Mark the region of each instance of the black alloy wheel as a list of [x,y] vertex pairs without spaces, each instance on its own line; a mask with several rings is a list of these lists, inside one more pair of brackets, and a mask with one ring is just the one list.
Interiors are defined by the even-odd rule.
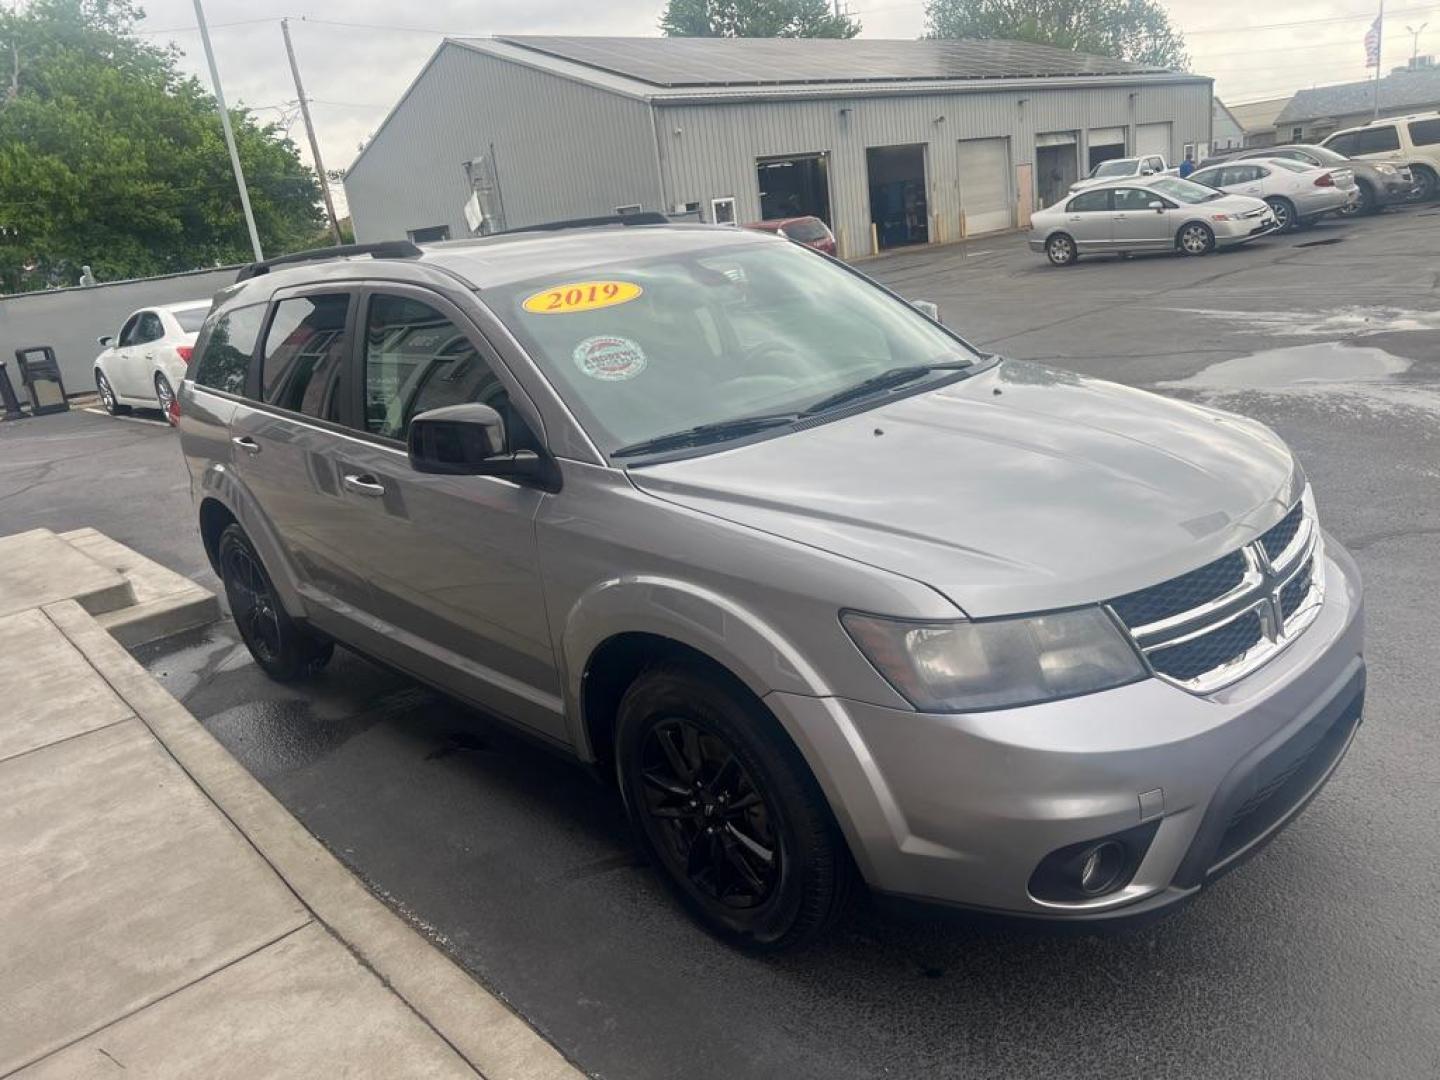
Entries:
[[271,677],[283,683],[312,675],[328,662],[333,652],[333,642],[319,637],[297,623],[286,612],[261,561],[238,524],[232,524],[221,533],[218,550],[221,576],[233,618],[241,636],[258,665]]

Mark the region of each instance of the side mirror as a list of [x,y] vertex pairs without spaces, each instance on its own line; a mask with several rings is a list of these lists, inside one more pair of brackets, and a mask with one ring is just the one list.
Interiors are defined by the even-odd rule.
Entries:
[[922,300],[911,301],[911,306],[921,313],[935,322],[942,323],[940,311],[938,304],[932,301]]
[[111,347],[115,339],[110,335],[99,336],[97,340],[98,344],[103,347]]
[[1154,199],[1147,204],[1149,208],[1159,212],[1163,212],[1165,208],[1165,203]]
[[531,450],[510,450],[504,418],[493,407],[480,403],[468,403],[429,410],[414,417],[409,426],[407,441],[410,464],[417,472],[448,475],[492,476],[537,484],[549,490],[558,490],[558,473],[552,461]]

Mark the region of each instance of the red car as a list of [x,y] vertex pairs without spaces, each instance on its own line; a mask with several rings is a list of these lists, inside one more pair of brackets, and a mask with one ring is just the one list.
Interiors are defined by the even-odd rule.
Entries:
[[796,217],[768,220],[746,224],[744,228],[772,232],[833,256],[837,253],[835,237],[823,221],[813,216]]

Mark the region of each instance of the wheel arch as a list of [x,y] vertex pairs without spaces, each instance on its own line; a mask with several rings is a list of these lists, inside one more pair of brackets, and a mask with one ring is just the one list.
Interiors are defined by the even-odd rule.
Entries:
[[219,576],[218,547],[220,533],[232,522],[239,524],[259,556],[287,614],[296,619],[306,618],[307,610],[298,587],[298,580],[278,536],[231,469],[220,463],[212,463],[200,479],[198,513],[202,541],[212,568]]
[[1214,242],[1214,230],[1207,222],[1200,218],[1187,218],[1176,228],[1174,236],[1174,245],[1176,249],[1180,249],[1180,240],[1181,236],[1185,230],[1193,225],[1198,225],[1204,228],[1210,235],[1212,239],[1212,245]]

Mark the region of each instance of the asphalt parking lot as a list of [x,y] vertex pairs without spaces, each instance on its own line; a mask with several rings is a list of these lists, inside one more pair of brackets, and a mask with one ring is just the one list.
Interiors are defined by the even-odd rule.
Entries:
[[[340,858],[588,1072],[605,1077],[1416,1077],[1440,1075],[1440,634],[1440,600],[1440,207],[1322,226],[1205,258],[1090,259],[1056,269],[1013,236],[888,257],[862,267],[909,298],[937,300],[948,322],[982,348],[1220,405],[1264,420],[1290,442],[1313,480],[1323,524],[1355,553],[1367,581],[1370,687],[1366,720],[1344,765],[1308,811],[1261,855],[1171,918],[1129,934],[1102,937],[1013,930],[967,920],[903,916],[862,905],[831,942],[798,955],[756,960],[715,943],[681,914],[631,849],[615,798],[580,769],[512,737],[474,713],[345,652],[307,689],[282,688],[261,677],[227,623],[141,655],[148,667]],[[211,587],[173,434],[165,427],[78,412],[0,426],[0,532],[91,525]]]

